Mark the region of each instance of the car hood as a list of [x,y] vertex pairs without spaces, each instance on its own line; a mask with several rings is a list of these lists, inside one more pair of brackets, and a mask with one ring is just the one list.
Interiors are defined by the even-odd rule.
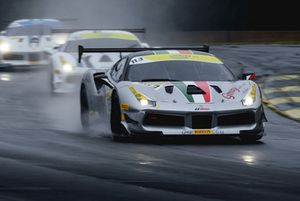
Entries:
[[139,92],[151,100],[160,102],[179,103],[200,103],[207,104],[230,103],[239,102],[247,95],[250,90],[252,84],[256,84],[254,82],[246,80],[241,81],[194,81],[172,82],[123,82],[120,87],[133,87]]

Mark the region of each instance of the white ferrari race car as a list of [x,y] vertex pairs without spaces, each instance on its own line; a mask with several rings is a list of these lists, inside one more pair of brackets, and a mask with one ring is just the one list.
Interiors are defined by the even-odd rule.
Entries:
[[130,52],[134,53],[121,58],[107,73],[90,70],[86,72],[82,80],[80,97],[81,105],[81,118],[83,128],[88,128],[101,120],[94,121],[96,113],[102,117],[101,121],[109,119],[114,138],[134,136],[193,136],[197,135],[212,136],[236,136],[245,141],[251,142],[261,139],[264,134],[264,122],[266,122],[259,86],[250,79],[254,78],[254,74],[245,74],[239,78],[232,74],[222,61],[213,55],[208,53],[208,46],[194,48],[185,47],[173,48],[130,48],[126,49],[122,48],[108,49],[79,47],[79,60],[83,53],[115,52]]
[[70,35],[68,41],[54,54],[50,57],[50,84],[53,93],[63,93],[74,92],[78,88],[83,75],[88,69],[99,69],[104,72],[111,68],[120,58],[122,55],[119,53],[110,53],[88,54],[84,55],[80,64],[78,62],[78,46],[81,45],[92,48],[96,47],[115,48],[113,47],[136,48],[147,47],[147,44],[141,42],[136,35],[128,31],[106,30],[88,30],[84,31],[77,31]]
[[52,19],[24,19],[12,22],[2,34],[0,37],[0,67],[21,66],[46,65],[48,62],[49,54],[53,52],[53,48],[55,45],[52,40],[51,33],[51,29],[56,28],[62,26],[62,23],[60,21]]

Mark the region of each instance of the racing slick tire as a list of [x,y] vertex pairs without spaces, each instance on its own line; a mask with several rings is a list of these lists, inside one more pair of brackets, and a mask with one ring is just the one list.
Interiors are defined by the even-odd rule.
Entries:
[[54,89],[55,91],[54,82],[54,74],[53,67],[51,62],[49,62],[48,73],[49,88],[50,90],[51,95],[54,95]]
[[50,91],[53,96],[54,94],[54,89],[55,91],[54,82],[54,76],[50,71]]
[[84,130],[89,130],[90,126],[91,126],[90,121],[90,109],[89,109],[87,96],[86,89],[84,85],[81,86],[80,95],[80,103],[81,119],[81,123]]
[[120,104],[118,96],[116,92],[113,92],[111,103],[111,108],[110,123],[111,127],[112,137],[114,141],[122,141],[125,139],[127,132],[123,125],[121,123],[121,113]]

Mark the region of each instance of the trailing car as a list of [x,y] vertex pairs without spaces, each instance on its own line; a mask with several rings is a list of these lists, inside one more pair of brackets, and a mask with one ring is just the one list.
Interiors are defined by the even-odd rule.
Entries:
[[194,135],[225,136],[237,136],[246,141],[255,141],[261,139],[264,134],[264,123],[266,119],[262,102],[260,89],[257,84],[250,79],[254,78],[254,74],[243,74],[243,79],[239,79],[226,67],[222,61],[213,55],[208,53],[208,46],[194,48],[150,48],[146,51],[142,49],[92,49],[79,47],[79,58],[86,52],[135,52],[120,59],[109,71],[104,73],[96,70],[90,70],[86,72],[82,80],[80,97],[81,101],[81,117],[83,128],[89,128],[97,112],[101,117],[110,119],[111,130],[114,138],[141,135],[148,136],[157,135],[161,136],[168,135],[177,135],[181,136]]
[[[100,69],[103,71],[110,69],[120,58],[120,53],[109,53],[89,54],[85,54],[81,63],[78,63],[77,50],[78,52],[78,45],[83,45],[90,48],[97,47],[121,47],[125,48],[132,47],[144,47],[147,45],[141,42],[136,35],[128,31],[110,30],[87,30],[83,31],[77,31],[71,34],[65,44],[55,53],[50,57],[50,81],[52,92],[73,92],[80,84],[83,74],[90,69]],[[140,31],[136,29],[131,31]]]
[[63,26],[59,20],[51,19],[23,19],[21,20],[17,20],[9,24],[9,25],[5,31],[3,31],[0,37],[0,62],[2,67],[21,66],[29,66],[44,65],[48,64],[48,57],[53,51],[55,44],[52,40],[51,31],[52,29]]

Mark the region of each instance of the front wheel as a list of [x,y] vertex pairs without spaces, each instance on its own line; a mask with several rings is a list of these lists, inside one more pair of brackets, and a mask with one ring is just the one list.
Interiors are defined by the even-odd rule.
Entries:
[[119,99],[116,93],[113,93],[112,97],[111,106],[111,115],[110,122],[113,140],[118,141],[122,140],[127,136],[127,132],[123,125],[121,123],[121,115],[120,104]]

